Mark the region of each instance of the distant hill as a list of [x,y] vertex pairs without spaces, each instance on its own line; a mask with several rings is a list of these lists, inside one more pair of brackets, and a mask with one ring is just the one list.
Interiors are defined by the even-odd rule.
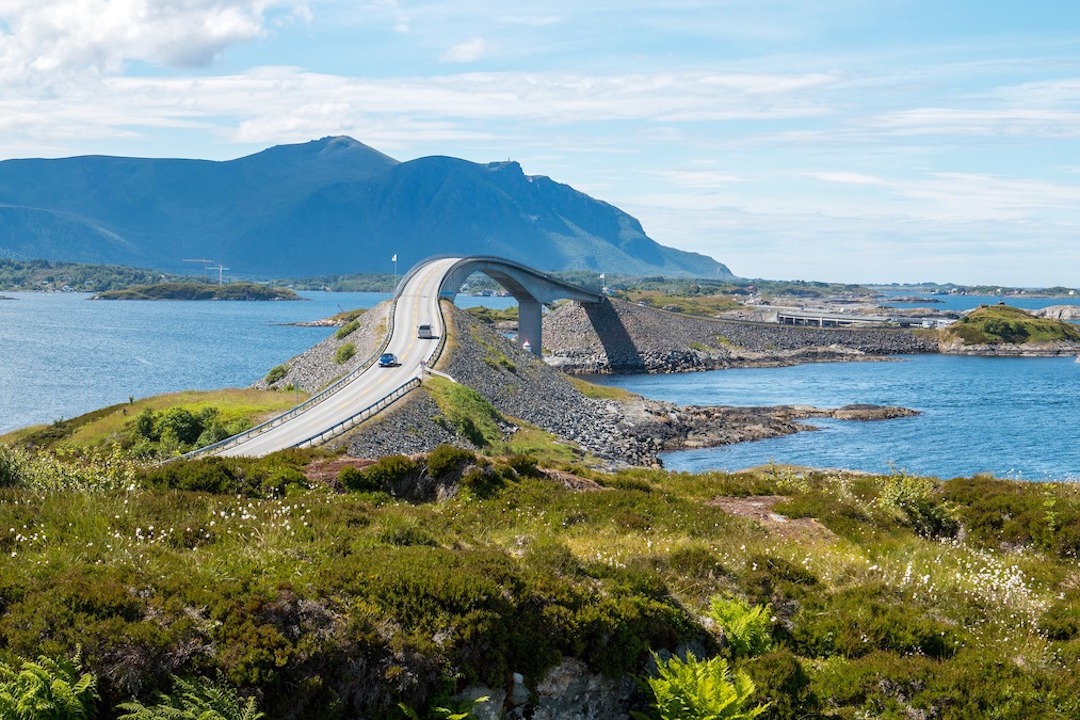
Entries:
[[597,272],[732,277],[727,267],[709,257],[662,246],[648,237],[637,220],[615,207],[542,176],[526,176],[516,162],[480,164],[447,157],[428,157],[402,163],[348,137],[330,137],[304,144],[277,146],[248,157],[224,162],[91,156],[57,159],[29,159],[0,161],[0,257],[143,266],[171,272],[193,272],[184,259],[206,258],[227,265],[235,276],[296,277],[334,273],[386,272],[395,253],[401,272],[423,258],[439,254],[492,254],[511,258],[545,270],[590,269]]

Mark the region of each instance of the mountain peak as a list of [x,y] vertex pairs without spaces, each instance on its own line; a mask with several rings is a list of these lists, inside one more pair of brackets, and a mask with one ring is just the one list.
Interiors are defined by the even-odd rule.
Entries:
[[223,162],[84,157],[73,170],[71,162],[41,160],[0,162],[0,225],[8,229],[0,239],[0,256],[136,265],[165,270],[183,270],[182,257],[208,257],[230,264],[235,275],[283,277],[386,270],[385,258],[395,256],[406,265],[440,253],[500,255],[546,270],[583,269],[640,274],[725,276],[729,270],[711,258],[664,247],[649,238],[636,220],[615,207],[543,176],[525,176],[520,163],[510,160],[483,164],[435,155],[402,163],[348,136],[337,135],[297,144],[278,145],[249,156]]

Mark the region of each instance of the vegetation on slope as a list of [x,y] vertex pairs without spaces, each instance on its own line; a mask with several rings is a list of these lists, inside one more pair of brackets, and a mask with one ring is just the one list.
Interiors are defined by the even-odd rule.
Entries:
[[1080,327],[1070,323],[1048,318],[1038,318],[1023,310],[1000,304],[991,306],[983,305],[942,330],[944,340],[959,339],[964,345],[993,344],[1017,344],[1041,342],[1080,342]]
[[214,391],[190,391],[160,395],[107,407],[70,419],[58,420],[51,424],[28,427],[0,436],[0,442],[30,448],[76,454],[117,445],[122,452],[143,457],[164,456],[194,448],[202,432],[210,429],[215,433],[238,431],[293,406],[305,396],[297,391],[285,392],[244,389],[229,389]]
[[242,300],[246,301],[263,300],[300,300],[299,296],[291,289],[244,282],[235,282],[224,284],[185,281],[183,282],[167,282],[136,286],[120,290],[111,290],[96,294],[93,299],[110,300]]
[[0,290],[45,291],[67,289],[83,292],[98,292],[129,287],[133,285],[160,282],[162,278],[177,279],[175,275],[165,275],[155,270],[108,265],[100,265],[39,260],[20,261],[0,258]]
[[[1026,718],[1034,706],[1046,718],[1076,717],[1080,710],[1080,598],[1075,577],[1080,538],[1080,494],[1074,485],[1013,483],[978,476],[942,482],[903,475],[873,476],[766,468],[755,472],[692,475],[640,470],[608,475],[579,470],[579,483],[599,489],[575,492],[543,476],[527,458],[485,459],[451,447],[424,458],[384,459],[344,485],[314,481],[317,453],[286,452],[261,460],[209,459],[148,468],[87,458],[77,465],[0,446],[0,659],[14,666],[20,658],[80,658],[98,682],[99,717],[110,720],[121,702],[151,703],[183,678],[217,677],[272,718],[395,717],[399,701],[423,711],[474,681],[505,688],[516,671],[533,684],[562,657],[580,657],[595,673],[646,676],[652,656],[691,643],[700,659],[723,657],[726,675],[752,708],[769,702],[761,718],[867,717]],[[393,494],[402,472],[419,484],[449,483],[459,489],[440,502],[404,503]],[[691,670],[675,665],[658,677],[666,694]]]

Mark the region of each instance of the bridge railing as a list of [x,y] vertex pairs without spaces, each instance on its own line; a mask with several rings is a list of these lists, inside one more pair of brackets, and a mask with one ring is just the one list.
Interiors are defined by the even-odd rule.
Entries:
[[385,350],[394,331],[397,298],[395,297],[389,311],[387,331],[378,349],[355,369],[311,397],[283,413],[240,433],[210,445],[182,454],[183,459],[191,459],[233,448],[290,420],[337,393],[371,367]]
[[331,427],[296,444],[295,447],[309,447],[322,444],[348,431],[389,406],[413,389],[420,386],[421,382],[420,378],[413,377],[376,402],[366,407]]

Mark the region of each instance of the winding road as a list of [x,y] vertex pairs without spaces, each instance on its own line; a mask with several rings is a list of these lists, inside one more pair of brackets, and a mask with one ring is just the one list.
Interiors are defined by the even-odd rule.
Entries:
[[[263,456],[278,450],[301,445],[348,421],[364,410],[376,404],[410,381],[420,377],[423,363],[428,362],[439,344],[439,338],[445,331],[439,307],[439,288],[448,272],[461,258],[453,257],[434,260],[418,266],[405,280],[394,309],[392,331],[384,351],[395,354],[400,365],[394,367],[381,367],[376,363],[366,369],[334,393],[279,423],[258,428],[261,432],[245,434],[218,448],[210,447],[207,451],[224,456]],[[422,340],[416,336],[419,324],[430,324],[435,338]]]

